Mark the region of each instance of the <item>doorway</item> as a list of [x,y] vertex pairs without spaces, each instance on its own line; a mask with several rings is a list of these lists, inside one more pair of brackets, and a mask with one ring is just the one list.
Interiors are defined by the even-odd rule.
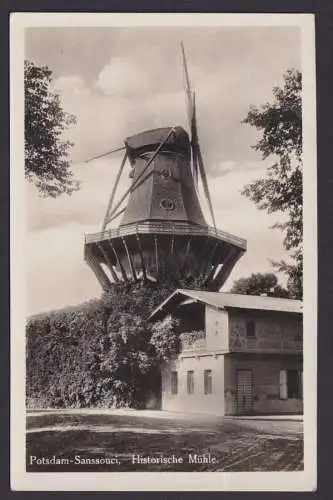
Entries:
[[237,414],[241,414],[245,415],[253,412],[253,374],[252,370],[246,369],[242,370],[236,370],[236,378],[237,382],[236,391],[236,410]]

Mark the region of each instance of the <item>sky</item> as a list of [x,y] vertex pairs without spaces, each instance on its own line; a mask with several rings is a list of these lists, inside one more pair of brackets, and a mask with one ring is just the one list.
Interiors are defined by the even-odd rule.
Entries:
[[[247,240],[247,252],[236,265],[224,287],[228,290],[235,279],[248,276],[254,272],[272,272],[270,261],[286,257],[282,244],[283,234],[269,228],[279,217],[258,210],[252,201],[240,194],[243,186],[264,175],[270,162],[262,161],[258,153],[251,148],[259,138],[257,130],[242,123],[251,105],[260,105],[272,100],[272,88],[283,83],[283,73],[290,68],[301,69],[299,29],[292,27],[215,27],[207,28],[154,27],[28,28],[25,37],[25,58],[39,65],[47,65],[53,72],[53,84],[60,96],[64,110],[77,116],[77,123],[65,134],[74,144],[70,156],[74,173],[81,182],[81,190],[69,196],[63,195],[57,199],[41,198],[33,184],[27,184],[27,283],[27,313],[32,314],[77,304],[101,294],[100,285],[83,258],[84,234],[100,230],[114,180],[122,158],[121,153],[87,163],[87,159],[122,145],[124,138],[144,130],[158,127],[180,125],[187,128],[187,116],[180,48],[180,40],[184,42],[191,82],[196,94],[199,139],[206,168],[217,227]],[[119,187],[119,197],[129,184],[128,176],[124,175]],[[208,211],[203,200],[203,207],[209,221]]]

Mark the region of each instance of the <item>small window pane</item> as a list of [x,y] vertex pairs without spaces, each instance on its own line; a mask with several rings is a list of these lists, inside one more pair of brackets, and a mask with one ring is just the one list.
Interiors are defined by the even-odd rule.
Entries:
[[250,320],[246,322],[246,333],[247,337],[255,337],[255,322],[251,320]]
[[204,373],[204,394],[212,394],[212,371],[210,370],[205,370]]
[[187,391],[189,394],[193,394],[194,392],[194,372],[192,371],[188,371],[187,374]]

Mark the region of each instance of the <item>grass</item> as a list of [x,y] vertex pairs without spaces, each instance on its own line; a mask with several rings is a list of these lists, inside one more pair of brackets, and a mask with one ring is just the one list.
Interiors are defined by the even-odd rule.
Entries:
[[[30,413],[27,418],[27,472],[67,472],[154,471],[292,471],[303,469],[303,439],[301,433],[291,432],[286,423],[281,423],[278,430],[272,431],[268,422],[264,428],[247,427],[234,421],[208,418],[159,418],[150,417],[141,412],[124,414],[77,412],[66,413],[60,410],[58,412]],[[132,454],[153,457],[183,457],[183,464],[132,464]],[[53,457],[69,459],[69,464],[48,464],[40,465],[31,462],[31,457],[49,459]],[[119,464],[92,464],[82,463],[81,459],[104,458],[118,456]],[[189,463],[189,454],[210,454],[214,459],[214,463]],[[74,456],[81,456],[80,464],[75,464]]]

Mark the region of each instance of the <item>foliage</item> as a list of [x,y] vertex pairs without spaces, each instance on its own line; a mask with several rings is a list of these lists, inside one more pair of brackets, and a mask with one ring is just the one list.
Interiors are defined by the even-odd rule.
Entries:
[[284,246],[289,252],[291,263],[282,262],[274,264],[278,270],[284,272],[288,277],[288,289],[293,297],[302,297],[302,240],[303,226],[302,193],[302,74],[297,70],[288,70],[284,76],[284,88],[277,87],[273,89],[274,98],[272,102],[264,104],[259,108],[252,106],[244,122],[260,130],[262,134],[254,149],[260,153],[263,159],[272,158],[274,163],[267,168],[266,177],[257,180],[245,186],[243,194],[255,202],[259,209],[267,210],[269,213],[278,212],[286,214],[286,222],[276,223],[273,227],[282,230],[284,234]]
[[63,133],[68,127],[77,121],[74,116],[65,112],[62,108],[59,95],[52,88],[52,71],[45,67],[40,67],[29,61],[25,61],[24,68],[25,110],[25,174],[27,179],[35,184],[41,195],[55,197],[63,193],[70,194],[79,188],[79,184],[73,177],[68,157],[70,148],[73,144],[63,139]]
[[166,362],[176,355],[179,351],[179,320],[175,318],[170,315],[152,325],[152,334],[150,342],[154,347],[156,355],[157,362],[161,364]]
[[94,406],[113,407],[122,406],[141,407],[157,393],[159,388],[161,364],[177,353],[177,321],[169,318],[154,324],[148,323],[146,319],[153,308],[165,298],[171,291],[166,287],[136,285],[129,294],[125,285],[117,284],[99,300],[90,301],[78,307],[57,311],[31,318],[27,321],[27,403],[29,407],[85,407]]
[[180,335],[180,340],[186,344],[191,345],[195,344],[198,340],[206,338],[205,337],[205,331],[203,330],[194,330],[190,332],[185,332],[181,334]]
[[252,273],[250,277],[245,278],[241,278],[235,281],[230,291],[231,293],[242,294],[255,295],[266,294],[269,296],[280,297],[285,298],[289,297],[289,292],[280,285],[278,284],[278,280],[275,274],[271,273],[267,273],[263,274],[259,273]]

